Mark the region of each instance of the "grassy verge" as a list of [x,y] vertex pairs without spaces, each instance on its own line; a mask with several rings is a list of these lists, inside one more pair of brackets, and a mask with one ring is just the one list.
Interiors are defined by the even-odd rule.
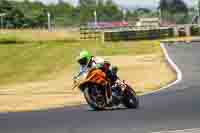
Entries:
[[126,80],[135,86],[136,89],[139,94],[158,89],[162,86],[177,78],[166,63],[161,48],[160,50],[159,41],[141,41],[133,42],[135,41],[125,42],[106,42],[103,44],[99,41],[49,41],[49,39],[44,39],[44,43],[38,42],[36,37],[35,41],[23,43],[13,43],[10,45],[4,43],[0,45],[0,87],[0,94],[2,94],[0,98],[0,111],[6,112],[9,111],[16,111],[33,110],[50,108],[61,107],[68,105],[78,105],[86,102],[78,90],[74,91],[71,90],[72,84],[71,77],[78,67],[75,61],[75,58],[82,49],[88,49],[93,55],[102,56],[110,60],[113,64],[117,64],[120,68],[120,72],[119,74],[121,78]]
[[39,43],[41,44],[49,42],[77,42],[79,39],[79,33],[75,31],[66,31],[62,30],[58,31],[50,32],[43,30],[4,30],[0,32],[0,44],[20,44],[35,43]]
[[90,51],[95,55],[101,56],[126,55],[136,55],[149,54],[156,53],[161,54],[158,42],[154,41],[149,42],[145,41],[137,42],[138,43],[130,42],[107,43],[103,45],[99,42],[93,41],[89,41],[85,42],[76,42],[72,43],[64,42],[57,42],[55,43],[49,42],[45,44],[36,43],[32,43],[21,45],[16,44],[8,45],[0,45],[0,58],[1,62],[0,67],[0,85],[7,84],[16,83],[29,81],[33,81],[47,79],[51,79],[61,72],[66,69],[70,66],[75,63],[75,58],[78,54],[81,49],[86,49]]

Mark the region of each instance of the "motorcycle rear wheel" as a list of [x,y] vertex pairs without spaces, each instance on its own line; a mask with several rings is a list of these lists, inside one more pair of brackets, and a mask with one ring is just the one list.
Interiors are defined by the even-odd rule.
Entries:
[[139,106],[139,101],[138,97],[136,93],[133,89],[129,87],[126,91],[125,93],[124,91],[123,102],[124,106],[128,108],[137,109]]

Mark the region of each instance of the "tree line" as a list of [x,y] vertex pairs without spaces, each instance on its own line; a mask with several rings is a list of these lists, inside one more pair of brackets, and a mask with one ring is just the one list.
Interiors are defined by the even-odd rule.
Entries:
[[159,8],[161,12],[161,16],[163,19],[163,21],[169,21],[180,24],[187,23],[189,22],[189,10],[190,10],[186,4],[183,0],[160,0],[159,7],[157,8]]
[[[126,9],[126,12],[121,8],[112,0],[79,0],[78,5],[74,6],[69,3],[64,1],[65,0],[60,0],[56,3],[52,4],[45,4],[41,2],[37,1],[33,1],[25,0],[21,2],[6,0],[0,0],[0,14],[5,13],[3,26],[9,28],[15,28],[38,27],[47,27],[47,13],[49,12],[51,15],[51,25],[60,27],[67,26],[77,26],[89,22],[94,21],[94,11],[96,11],[98,18],[97,16],[98,21],[120,21],[123,19],[130,21],[134,21],[141,17],[157,17],[160,15],[158,10],[153,10],[145,8],[138,8],[133,10],[131,9]],[[189,11],[187,5],[181,0],[160,0],[159,8],[162,12],[161,17],[166,20],[174,21],[178,23],[187,23],[188,11]],[[126,17],[124,18],[124,13],[126,13]]]
[[65,26],[78,25],[80,21],[80,9],[77,7],[75,7],[68,3],[61,0],[58,3],[54,4],[45,4],[39,1],[33,1],[25,0],[21,2],[4,0],[0,0],[0,14],[5,13],[4,20],[4,27],[12,28],[16,28],[37,27],[47,27],[48,23],[47,13],[51,13],[51,23],[52,25],[61,26]]
[[[189,17],[189,13],[192,9],[189,8],[183,0],[160,0],[159,2],[159,6],[154,10],[146,8],[139,8],[132,10],[126,10],[126,17],[125,19],[129,21],[136,21],[139,19],[137,18],[146,17],[161,17],[163,21],[172,22],[179,24],[183,24],[188,23],[190,22]],[[88,22],[88,20],[92,21],[93,20],[93,16],[92,12],[97,11],[99,21],[105,21],[122,20],[123,16],[123,9],[121,9],[112,1],[114,0],[80,0],[81,19],[80,17],[81,22]]]

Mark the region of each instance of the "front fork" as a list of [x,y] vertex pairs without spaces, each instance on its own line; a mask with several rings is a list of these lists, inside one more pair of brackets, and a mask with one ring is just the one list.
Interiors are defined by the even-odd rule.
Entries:
[[109,83],[108,85],[106,85],[105,89],[106,103],[109,104],[112,102],[112,91]]

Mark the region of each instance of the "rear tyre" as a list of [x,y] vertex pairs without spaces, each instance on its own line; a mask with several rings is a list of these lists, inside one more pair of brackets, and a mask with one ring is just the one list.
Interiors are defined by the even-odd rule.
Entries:
[[104,110],[104,109],[106,105],[105,99],[103,95],[101,96],[98,91],[96,86],[87,86],[84,90],[84,96],[86,100],[86,101],[90,107],[94,110]]
[[127,89],[124,93],[123,100],[124,107],[125,106],[128,108],[137,109],[139,106],[139,100],[137,96],[135,91],[131,88]]

